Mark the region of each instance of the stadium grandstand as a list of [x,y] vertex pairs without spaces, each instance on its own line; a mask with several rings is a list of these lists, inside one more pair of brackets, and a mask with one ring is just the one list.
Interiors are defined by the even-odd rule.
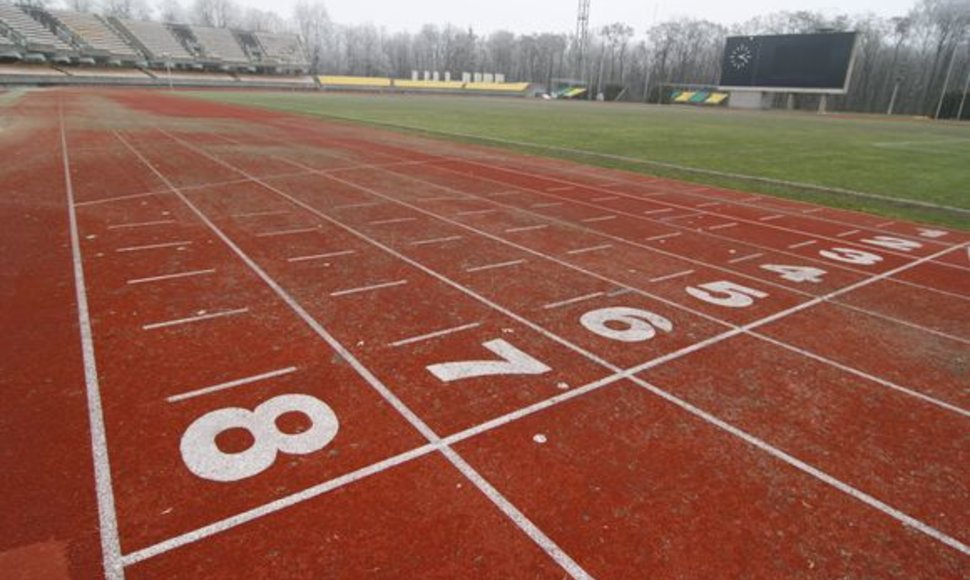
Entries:
[[22,50],[20,54],[22,60],[35,62],[49,60],[56,62],[69,62],[76,51],[68,44],[30,15],[25,10],[6,1],[0,0],[0,26],[4,31],[8,39],[14,40]]
[[460,82],[445,72],[441,81],[438,72],[419,81],[416,71],[411,79],[395,79],[387,77],[309,76],[309,60],[299,35],[116,18],[64,9],[49,9],[17,6],[6,0],[0,0],[0,85],[122,85],[183,87],[206,86],[378,91],[521,96],[529,96],[531,84],[522,82],[504,82],[504,75],[464,72]]
[[201,53],[208,59],[230,67],[242,67],[247,69],[251,67],[251,60],[230,29],[199,26],[191,26],[191,30],[199,46]]
[[129,41],[138,46],[148,59],[151,64],[164,66],[168,64],[191,67],[196,66],[201,67],[197,60],[173,34],[165,24],[156,22],[111,18],[109,20],[119,25],[120,29],[126,32]]
[[82,54],[104,61],[108,64],[115,65],[143,63],[144,57],[133,49],[101,16],[68,10],[49,10],[48,13],[62,25],[64,29],[71,33]]
[[306,55],[298,36],[291,34],[281,34],[265,32],[254,32],[253,37],[262,49],[259,60],[261,65],[271,65],[299,69],[305,69],[309,66]]

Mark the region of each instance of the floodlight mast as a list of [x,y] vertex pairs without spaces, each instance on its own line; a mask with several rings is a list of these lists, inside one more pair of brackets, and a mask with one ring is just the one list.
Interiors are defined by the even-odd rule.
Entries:
[[578,8],[575,37],[576,39],[577,64],[578,77],[586,81],[585,68],[585,61],[586,51],[588,47],[589,27],[589,18],[590,4],[591,0],[578,0]]

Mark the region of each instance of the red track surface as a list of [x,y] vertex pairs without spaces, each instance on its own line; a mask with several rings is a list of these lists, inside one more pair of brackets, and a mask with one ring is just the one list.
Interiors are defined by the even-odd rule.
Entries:
[[0,567],[30,577],[276,577],[439,576],[539,577],[886,576],[941,578],[970,576],[970,234],[686,183],[148,92],[32,92],[16,105],[12,129],[1,135],[4,394]]

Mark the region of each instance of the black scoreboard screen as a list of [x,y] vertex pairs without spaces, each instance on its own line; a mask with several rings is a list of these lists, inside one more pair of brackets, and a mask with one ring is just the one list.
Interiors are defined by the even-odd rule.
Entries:
[[848,88],[848,82],[855,51],[856,32],[802,34],[731,37],[727,38],[721,68],[720,87],[725,88],[746,88],[775,91],[845,92]]

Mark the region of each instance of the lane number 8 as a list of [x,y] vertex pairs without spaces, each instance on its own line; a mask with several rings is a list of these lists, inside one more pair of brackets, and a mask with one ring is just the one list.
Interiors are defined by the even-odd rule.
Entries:
[[[271,398],[252,410],[235,407],[224,408],[205,414],[190,425],[181,438],[180,449],[183,460],[192,473],[202,478],[222,482],[238,481],[255,475],[269,468],[275,461],[278,453],[297,455],[309,454],[322,449],[334,439],[339,428],[339,422],[333,410],[321,400],[306,394],[286,394]],[[247,450],[237,453],[225,453],[217,446],[216,439],[221,433],[237,428],[247,430],[255,441]],[[307,430],[296,434],[288,434],[279,430],[276,422],[283,414],[297,412],[309,418],[311,425]]]

